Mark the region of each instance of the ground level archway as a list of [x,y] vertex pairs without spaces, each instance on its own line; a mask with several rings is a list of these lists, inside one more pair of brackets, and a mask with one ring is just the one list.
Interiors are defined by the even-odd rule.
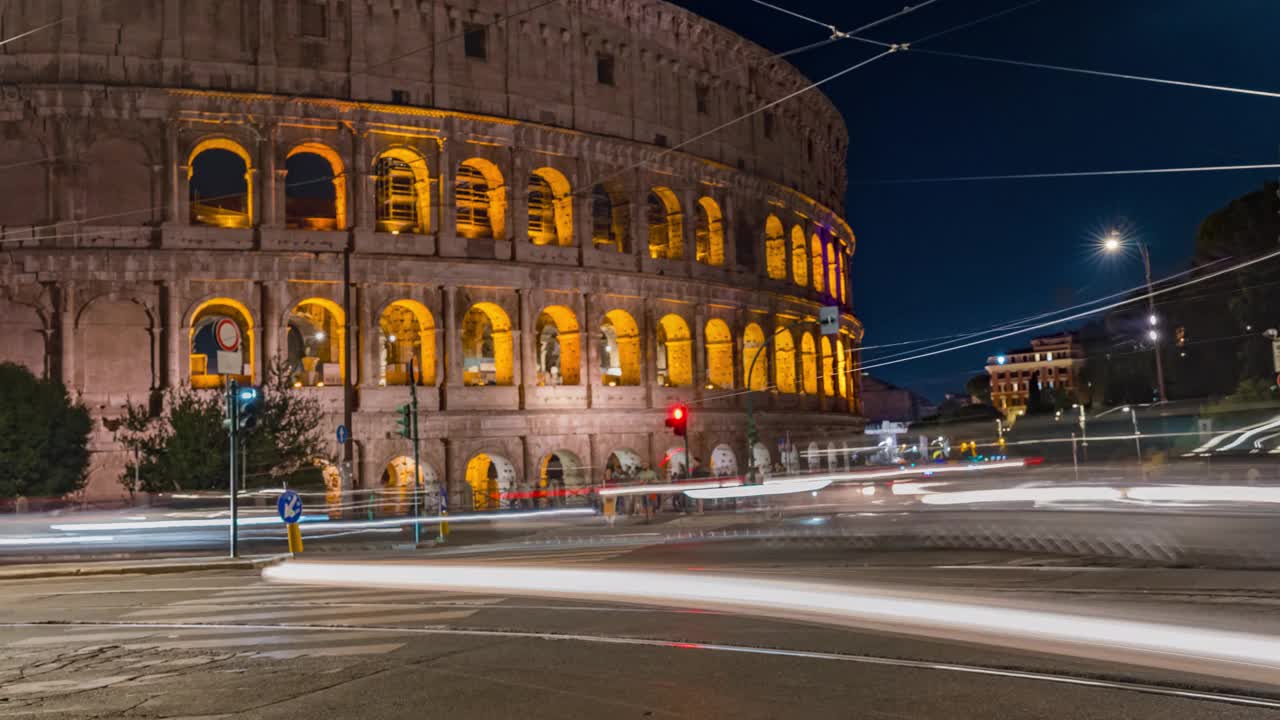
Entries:
[[467,463],[465,479],[471,493],[471,505],[474,510],[496,510],[504,506],[504,496],[512,491],[516,483],[516,472],[511,462],[503,456],[481,452],[472,457]]

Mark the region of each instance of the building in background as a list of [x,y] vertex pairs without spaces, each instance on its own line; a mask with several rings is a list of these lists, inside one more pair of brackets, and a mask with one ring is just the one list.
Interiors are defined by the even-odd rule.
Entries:
[[862,397],[864,414],[869,422],[889,421],[894,422],[915,422],[938,413],[938,407],[927,398],[910,390],[898,387],[887,382],[869,375],[864,375],[862,379]]
[[1032,339],[1030,347],[988,358],[986,369],[990,377],[992,405],[1011,418],[1026,413],[1033,382],[1038,384],[1038,389],[1045,402],[1064,394],[1073,402],[1079,402],[1083,396],[1081,374],[1086,361],[1084,347],[1076,333],[1065,333]]

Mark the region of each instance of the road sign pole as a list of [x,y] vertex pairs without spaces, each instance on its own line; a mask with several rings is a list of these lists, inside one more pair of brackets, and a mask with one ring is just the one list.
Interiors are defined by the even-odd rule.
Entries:
[[420,492],[419,438],[418,425],[418,404],[416,391],[415,359],[411,357],[408,364],[408,370],[410,393],[411,431],[411,440],[413,444],[413,517],[414,539],[415,546],[419,544],[421,531],[420,524],[421,515],[420,510]]
[[238,385],[235,380],[230,380],[228,384],[227,401],[227,413],[229,420],[229,513],[230,517],[229,526],[229,555],[233,558],[238,556],[237,538],[238,513],[237,509],[238,471],[239,418],[237,393]]

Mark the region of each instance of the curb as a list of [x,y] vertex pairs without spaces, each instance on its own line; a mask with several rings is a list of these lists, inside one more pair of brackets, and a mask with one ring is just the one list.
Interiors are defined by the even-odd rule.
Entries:
[[232,569],[256,569],[281,562],[293,556],[289,554],[231,559],[197,559],[160,562],[108,563],[63,566],[53,565],[18,567],[7,569],[0,568],[0,581],[10,580],[133,574],[163,574]]

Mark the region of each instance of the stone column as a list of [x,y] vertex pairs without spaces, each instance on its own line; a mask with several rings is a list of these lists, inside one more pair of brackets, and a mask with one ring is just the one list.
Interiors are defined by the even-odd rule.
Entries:
[[61,380],[70,392],[82,389],[81,383],[77,382],[78,376],[75,360],[76,343],[75,324],[77,296],[74,284],[67,282],[60,285],[60,303],[58,316],[59,328],[59,340],[61,364]]
[[283,228],[286,221],[286,197],[287,169],[279,160],[279,127],[274,125],[267,130],[267,139],[262,176],[268,187],[263,188],[262,195],[267,199],[262,209],[260,226],[264,227]]
[[457,307],[457,288],[453,286],[444,286],[442,296],[442,309],[441,316],[444,327],[445,341],[442,348],[437,348],[446,358],[443,376],[443,385],[450,387],[461,387],[463,383],[463,368],[460,329],[462,319]]
[[706,313],[704,305],[699,304],[694,306],[691,333],[693,345],[690,352],[691,360],[693,364],[693,381],[695,388],[694,396],[701,399],[708,381],[706,345],[705,338]]
[[653,407],[653,390],[656,385],[656,361],[657,345],[656,336],[657,326],[655,311],[649,298],[645,298],[639,320],[639,327],[641,360],[640,376],[642,385],[646,390],[646,407]]
[[190,336],[183,333],[183,323],[181,302],[174,283],[170,282],[162,287],[162,294],[164,305],[164,322],[163,335],[165,339],[167,360],[164,377],[163,386],[172,389],[181,387],[189,376],[190,370],[189,360],[183,351],[184,338]]
[[166,159],[168,170],[167,176],[165,222],[182,225],[189,222],[188,200],[189,196],[189,167],[186,163],[186,158],[180,156],[178,141],[178,126],[174,121],[165,126],[165,135]]
[[278,283],[273,282],[260,284],[261,304],[261,313],[258,324],[262,327],[262,336],[263,342],[258,353],[262,360],[263,369],[269,368],[276,358],[282,358],[287,356],[287,347],[282,346],[281,339],[282,322],[281,309],[279,305],[283,292]]
[[456,212],[454,190],[456,163],[451,140],[441,140],[436,175],[439,184],[437,195],[432,205],[436,210],[436,216],[431,225],[435,230],[439,239],[452,238],[456,235]]
[[516,376],[521,387],[520,394],[521,409],[526,407],[527,395],[536,385],[536,366],[533,328],[535,324],[530,287],[516,289],[517,301],[518,328],[512,329],[519,347],[517,355],[519,364],[519,372]]
[[[580,355],[585,365],[582,369],[581,374],[582,382],[589,388],[600,385],[602,381],[600,375],[600,349],[598,339],[601,320],[595,316],[596,309],[595,304],[590,293],[583,293],[582,298],[582,322]],[[594,398],[592,393],[589,389],[588,394],[589,405],[594,404]]]
[[647,202],[649,190],[642,180],[641,174],[638,170],[632,172],[627,180],[630,187],[631,222],[632,252],[638,258],[648,257],[649,251],[648,243]]
[[692,274],[692,266],[697,263],[696,254],[696,229],[699,212],[698,205],[698,187],[692,187],[678,191],[677,196],[681,204],[681,211],[683,216],[681,224],[681,239],[683,251],[683,259],[690,267],[690,274]]
[[602,482],[604,474],[603,465],[604,459],[599,457],[598,436],[593,433],[587,435],[588,441],[588,453],[587,462],[590,466],[588,475],[586,479],[589,484],[594,485],[598,485]]
[[[529,213],[527,193],[530,169],[529,160],[524,152],[513,152],[510,173],[506,183],[510,191],[508,204],[510,219],[508,226],[510,228],[509,237],[514,243],[529,243]],[[500,239],[495,232],[495,239]]]
[[[352,162],[345,170],[350,179],[347,185],[351,194],[350,202],[351,212],[349,224],[356,229],[373,231],[376,227],[376,175],[373,171],[372,149],[367,136],[363,136],[357,132],[352,135]],[[421,219],[429,224],[429,219],[425,218]]]
[[356,315],[359,320],[355,333],[357,356],[359,361],[358,385],[365,387],[376,387],[378,383],[377,371],[379,366],[377,355],[380,349],[379,330],[379,318],[375,317],[375,309],[371,301],[369,284],[361,283],[356,286]]

